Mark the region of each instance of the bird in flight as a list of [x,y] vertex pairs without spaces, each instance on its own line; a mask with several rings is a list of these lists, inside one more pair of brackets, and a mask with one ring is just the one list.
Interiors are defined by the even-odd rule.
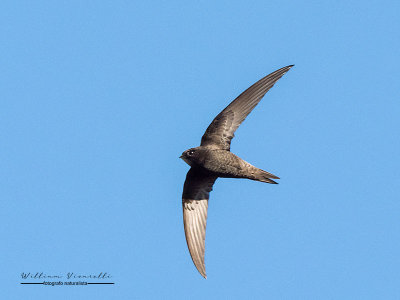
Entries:
[[273,184],[277,183],[272,179],[279,179],[279,177],[252,165],[230,152],[230,145],[235,131],[268,91],[294,65],[289,65],[271,73],[254,84],[241,94],[214,118],[202,137],[200,146],[184,151],[180,157],[191,167],[187,174],[183,189],[182,200],[183,210],[184,230],[189,251],[194,264],[201,275],[206,279],[206,273],[204,260],[205,252],[205,237],[209,194],[212,190],[213,185],[218,177],[227,178],[244,178]]

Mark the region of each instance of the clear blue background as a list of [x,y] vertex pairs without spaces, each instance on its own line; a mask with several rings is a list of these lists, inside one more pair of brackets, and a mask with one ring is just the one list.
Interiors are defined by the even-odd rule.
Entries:
[[[2,1],[0,5],[0,99],[1,293],[5,299],[311,299],[400,299],[400,176],[399,1],[393,1],[79,1],[64,1]],[[260,78],[288,64],[296,64],[272,89],[238,130],[232,144],[232,151],[251,163],[282,177],[278,186],[243,180],[219,179],[211,195],[206,242],[207,281],[198,274],[188,254],[182,226],[181,193],[188,166],[178,158],[183,151],[199,144],[201,136],[215,115],[240,93]],[[113,276],[114,286],[49,287],[20,285],[20,272],[39,272],[54,274],[72,272],[85,274],[108,272]]]

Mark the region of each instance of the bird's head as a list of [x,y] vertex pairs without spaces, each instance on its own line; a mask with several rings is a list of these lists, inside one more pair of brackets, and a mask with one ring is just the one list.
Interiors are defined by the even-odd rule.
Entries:
[[200,157],[200,153],[201,151],[198,146],[198,148],[191,148],[183,152],[181,156],[179,157],[182,159],[188,164],[191,166],[194,164],[198,163]]

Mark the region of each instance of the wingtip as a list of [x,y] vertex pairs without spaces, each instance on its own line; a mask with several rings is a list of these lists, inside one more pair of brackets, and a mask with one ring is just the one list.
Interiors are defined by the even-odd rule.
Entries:
[[277,184],[279,183],[275,181],[269,178],[264,181],[271,184]]
[[199,269],[198,270],[199,274],[205,279],[207,279],[207,276],[205,270],[204,271]]
[[203,269],[202,269],[197,268],[197,266],[195,267],[199,270],[198,271],[203,278],[207,279],[206,270],[205,272],[205,267],[203,264]]
[[290,65],[283,67],[276,71],[277,72],[281,71],[280,72],[284,71],[283,72],[285,73],[289,71],[294,65],[293,63],[292,65]]

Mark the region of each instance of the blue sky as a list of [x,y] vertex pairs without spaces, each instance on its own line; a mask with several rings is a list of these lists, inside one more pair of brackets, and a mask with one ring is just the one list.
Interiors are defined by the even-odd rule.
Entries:
[[[0,5],[1,101],[0,115],[1,243],[1,290],[6,299],[334,299],[399,299],[400,295],[400,193],[399,16],[400,4],[396,1],[251,1],[2,1]],[[232,143],[232,151],[251,163],[281,177],[279,186],[243,180],[218,179],[210,198],[206,245],[207,281],[198,274],[190,259],[183,232],[181,193],[188,166],[178,158],[184,150],[199,145],[201,136],[215,115],[246,88],[265,75],[288,64],[296,64],[273,88],[239,128]],[[64,286],[20,285],[22,272],[54,274],[85,274],[110,273],[115,285],[68,287]]]

